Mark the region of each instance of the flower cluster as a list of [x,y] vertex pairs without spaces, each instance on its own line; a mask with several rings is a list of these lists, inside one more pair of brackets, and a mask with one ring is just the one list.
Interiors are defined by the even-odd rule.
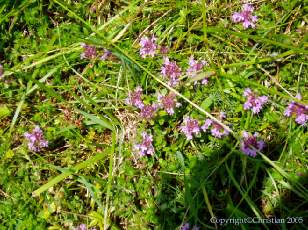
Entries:
[[42,151],[40,150],[43,148],[48,147],[48,142],[44,137],[43,132],[40,128],[39,126],[35,126],[35,127],[32,131],[32,133],[30,133],[26,132],[24,135],[25,138],[29,140],[28,145],[29,150],[36,152]]
[[[189,68],[187,70],[187,75],[191,77],[195,77],[203,68],[207,63],[207,62],[203,60],[199,61],[196,61],[192,55],[189,59]],[[208,84],[208,78],[204,78],[203,80],[202,78],[201,84],[205,85]],[[195,81],[194,84],[196,85],[198,81]]]
[[174,108],[179,107],[182,105],[176,101],[176,97],[175,93],[169,93],[168,95],[164,96],[160,94],[158,96],[158,102],[160,103],[159,106],[163,108],[169,115],[173,115],[175,111],[174,112]]
[[266,96],[259,96],[254,93],[250,88],[246,88],[248,89],[245,89],[244,94],[243,94],[246,98],[247,99],[243,106],[245,110],[251,109],[253,113],[254,114],[258,114],[266,103],[268,102],[268,97]]
[[81,45],[83,48],[83,53],[81,53],[80,58],[83,59],[93,59],[97,57],[97,51],[95,46],[93,46],[82,43]]
[[142,140],[140,144],[136,144],[134,147],[135,151],[141,156],[149,155],[153,155],[154,153],[154,148],[152,143],[153,141],[153,137],[145,132],[143,132],[142,135]]
[[[85,224],[80,224],[79,226],[74,229],[76,230],[88,230],[87,225]],[[91,230],[96,230],[96,228],[91,228]]]
[[142,94],[142,89],[139,85],[138,87],[136,87],[134,91],[129,93],[128,98],[125,99],[127,100],[125,100],[127,104],[134,106],[140,109],[144,106],[142,99],[141,100]]
[[245,154],[249,156],[254,157],[256,156],[257,151],[261,151],[265,146],[265,145],[264,141],[260,140],[258,140],[258,133],[254,133],[254,135],[252,135],[249,133],[245,131],[242,134],[242,140],[240,146],[241,151]]
[[179,67],[178,66],[175,61],[170,61],[168,57],[164,57],[164,62],[162,68],[161,67],[161,72],[163,76],[168,78],[169,80],[169,85],[173,87],[173,86],[177,85],[179,81],[179,77],[181,76],[181,68]]
[[140,54],[142,58],[146,58],[144,57],[148,56],[154,57],[157,47],[156,42],[157,39],[153,36],[150,38],[145,36],[141,38],[140,43],[139,43],[141,47],[140,50]]
[[[182,225],[180,229],[181,230],[190,230],[190,224],[188,223],[186,223]],[[200,228],[196,225],[194,225],[191,230],[199,230]]]
[[101,60],[105,60],[112,54],[111,51],[107,50],[108,49],[103,49],[103,53],[101,56],[101,53],[96,47],[92,45],[88,45],[84,43],[81,43],[81,45],[83,49],[83,51],[80,56],[81,59],[94,59],[100,56],[99,59]]
[[156,112],[158,108],[158,105],[157,104],[153,104],[151,105],[145,105],[141,108],[140,112],[140,116],[144,119],[148,120],[152,119],[155,115]]
[[300,103],[295,102],[291,102],[288,106],[284,112],[284,114],[286,117],[290,117],[292,116],[296,117],[295,121],[299,124],[301,125],[305,125],[308,120],[308,106],[300,104]]
[[[217,122],[212,120],[213,119],[206,119],[204,125],[201,126],[201,128],[205,133],[211,126],[211,132],[212,136],[213,136],[217,138],[221,138],[225,136],[229,135],[229,131],[227,130],[218,123]],[[221,112],[219,118],[222,120],[226,118],[226,117],[225,113]]]
[[242,11],[240,12],[235,12],[232,16],[232,21],[235,23],[242,23],[245,29],[250,28],[248,27],[255,28],[255,22],[257,22],[257,16],[253,16],[252,14],[254,10],[254,7],[248,4],[244,4],[242,7]]
[[107,57],[110,57],[112,53],[110,50],[104,49],[104,53],[103,54],[100,58],[100,60],[104,60],[103,61],[107,59],[109,58]]
[[[168,47],[164,46],[160,46],[159,51],[163,56],[163,64],[161,68],[161,73],[163,77],[168,79],[168,84],[173,87],[177,85],[179,82],[179,77],[180,77],[182,73],[181,68],[177,65],[176,61],[170,61],[169,57],[165,56],[168,52]],[[139,51],[142,58],[144,58],[147,56],[155,57],[154,56],[158,46],[156,43],[157,38],[153,35],[150,37],[145,37],[147,36],[142,37],[139,44],[140,44],[140,49]],[[203,60],[199,61],[196,61],[193,56],[191,56],[188,61],[189,67],[187,70],[187,75],[191,77],[195,77],[203,68],[207,63],[207,62]],[[208,78],[205,78],[201,80],[201,84],[205,85],[208,84]],[[198,82],[197,80],[194,82],[195,86]]]
[[191,117],[185,117],[183,121],[183,125],[181,127],[180,125],[180,130],[184,133],[187,139],[187,140],[191,140],[193,137],[193,135],[198,135],[196,134],[200,133],[200,128],[198,120],[190,118]]

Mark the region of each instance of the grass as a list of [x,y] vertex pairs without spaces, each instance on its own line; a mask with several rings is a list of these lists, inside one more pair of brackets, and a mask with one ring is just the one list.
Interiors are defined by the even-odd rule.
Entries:
[[[143,1],[88,0],[84,1],[52,0],[10,1],[0,0],[0,63],[5,71],[0,78],[0,229],[73,229],[81,224],[102,229],[180,229],[185,223],[205,229],[304,229],[307,222],[307,128],[284,116],[284,111],[292,100],[307,106],[307,68],[306,7],[302,1],[252,1],[258,21],[255,29],[244,29],[242,25],[231,22],[232,13],[240,11],[242,3],[238,1],[179,1],[165,0]],[[172,116],[160,109],[150,122],[141,118],[137,109],[124,102],[137,85],[144,89],[143,99],[147,104],[155,102],[157,93],[174,92],[181,105]],[[140,58],[140,38],[153,35],[157,36],[157,44],[169,47],[168,57],[182,68],[181,85],[172,88],[160,74],[164,56],[158,53],[154,57]],[[202,122],[209,117],[231,133],[221,140],[204,131],[188,141],[179,128],[187,115]],[[259,133],[267,146],[254,158],[243,154],[240,149],[242,130]],[[245,87],[269,97],[269,101],[258,115],[243,109]],[[39,152],[29,151],[24,133],[32,130],[35,125],[39,125],[49,143],[48,147]],[[154,155],[142,157],[135,153],[133,146],[140,141],[143,130],[153,135]],[[113,54],[104,60],[79,58],[83,50],[81,43],[95,46],[102,55],[106,48]],[[208,63],[194,79],[187,76],[188,60],[191,55]],[[283,219],[286,223],[224,224],[220,221],[246,218]],[[206,76],[209,80],[208,85],[194,85],[193,81],[202,79]],[[226,112],[226,118],[222,120],[218,117],[219,112]],[[299,92],[303,99],[295,98]],[[219,222],[211,223],[216,218]]]

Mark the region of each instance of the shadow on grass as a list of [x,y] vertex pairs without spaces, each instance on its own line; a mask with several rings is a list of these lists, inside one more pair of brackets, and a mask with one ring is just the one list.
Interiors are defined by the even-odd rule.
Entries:
[[[200,230],[205,229],[306,229],[304,223],[307,222],[307,201],[290,190],[286,190],[283,198],[281,192],[277,198],[274,206],[267,207],[265,202],[264,193],[270,186],[265,182],[269,180],[268,170],[273,169],[258,157],[254,159],[247,157],[236,151],[229,155],[230,150],[226,144],[217,150],[213,151],[206,156],[202,153],[188,158],[188,165],[185,166],[185,175],[162,174],[162,184],[160,193],[156,198],[158,209],[157,216],[159,217],[160,225],[159,229],[181,229],[184,223],[189,223],[191,230],[194,226],[198,226]],[[283,146],[276,143],[272,146],[268,146],[267,153],[271,158],[279,159],[278,158]],[[307,173],[303,176],[299,177],[298,182],[307,190]],[[218,167],[219,162],[223,160],[226,155],[228,156],[222,164]],[[291,217],[303,217],[295,219]],[[189,173],[186,168],[190,168]],[[222,223],[228,221],[230,223]],[[302,220],[303,223],[298,223]]]

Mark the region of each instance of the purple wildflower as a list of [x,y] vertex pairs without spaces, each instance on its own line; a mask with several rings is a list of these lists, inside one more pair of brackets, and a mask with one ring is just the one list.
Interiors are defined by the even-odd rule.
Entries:
[[[180,230],[190,230],[190,224],[188,223],[186,223],[182,225]],[[193,230],[199,230],[200,228],[196,225],[194,225],[192,229]]]
[[206,66],[206,61],[202,60],[200,61],[196,61],[192,55],[189,59],[189,68],[187,70],[187,74],[190,76],[196,76],[196,74],[200,71],[201,71],[204,66],[205,64]]
[[104,53],[100,58],[100,60],[106,60],[112,53],[112,52],[106,49],[105,48]]
[[143,107],[142,107],[140,112],[140,116],[145,119],[148,120],[152,119],[155,115],[156,110],[157,112],[158,105],[154,104],[152,105],[143,105]]
[[243,139],[242,140],[240,146],[241,151],[247,155],[255,158],[257,151],[261,151],[265,146],[265,145],[264,141],[260,140],[257,139],[258,135],[258,133],[256,133],[253,135],[245,131],[242,134]]
[[242,22],[245,29],[250,28],[248,27],[255,28],[255,23],[257,20],[257,16],[253,16],[252,14],[254,10],[254,7],[248,4],[244,4],[242,7],[242,11],[240,12],[235,12],[232,16],[232,20],[234,23],[238,23]]
[[170,86],[174,86],[178,83],[179,79],[178,78],[181,74],[181,68],[179,67],[178,66],[175,61],[171,62],[168,57],[164,57],[164,63],[161,69],[161,72],[164,77],[168,77],[169,79],[169,84]]
[[97,54],[97,51],[95,46],[93,46],[82,43],[81,46],[82,46],[84,50],[82,54],[80,56],[81,59],[88,58],[86,59],[91,59],[96,58]]
[[155,43],[157,39],[153,36],[150,38],[146,37],[142,37],[139,44],[140,44],[141,48],[140,49],[140,54],[142,58],[146,58],[144,57],[149,56],[154,57],[157,47],[156,43]]
[[44,137],[43,132],[40,128],[39,126],[35,126],[35,127],[32,131],[32,133],[30,133],[26,132],[24,135],[25,138],[28,139],[29,142],[28,145],[29,150],[36,152],[42,151],[40,150],[43,148],[48,147],[48,142]]
[[[191,77],[195,77],[199,71],[201,71],[205,64],[206,66],[207,62],[203,60],[199,61],[196,61],[192,55],[189,59],[189,68],[187,70],[187,75]],[[208,78],[204,78],[203,80],[202,78],[201,84],[205,85],[208,84]],[[196,85],[198,81],[195,81],[194,84]]]
[[208,83],[208,78],[205,78],[201,80],[201,84],[203,85],[207,85]]
[[130,105],[135,106],[140,109],[144,107],[144,106],[143,102],[141,98],[142,94],[142,89],[139,85],[138,87],[136,87],[134,91],[130,93],[129,94],[128,98],[126,98],[126,103]]
[[247,90],[246,88],[243,95],[247,98],[247,99],[243,106],[245,110],[251,109],[253,113],[254,114],[258,114],[261,110],[264,104],[266,104],[268,101],[268,97],[266,96],[260,96],[260,97],[255,94],[251,89],[247,88]]
[[161,95],[158,96],[158,101],[160,102],[160,106],[164,108],[166,112],[170,115],[173,115],[174,113],[174,108],[177,107],[181,106],[181,104],[176,102],[176,95],[173,93],[169,93],[169,94],[165,96]]
[[190,228],[190,227],[189,223],[184,223],[186,224],[182,225],[180,230],[189,230]]
[[187,140],[191,140],[193,138],[193,134],[197,135],[200,131],[199,123],[198,120],[187,117],[185,117],[183,121],[184,124],[181,127],[180,125],[180,130],[184,133],[187,139]]
[[[301,125],[305,125],[308,120],[308,106],[292,101],[288,106],[284,112],[284,115],[287,117],[295,116],[296,117],[295,121],[299,124]],[[300,96],[299,98],[301,98]]]
[[225,129],[219,124],[215,122],[213,122],[211,132],[212,136],[216,137],[217,138],[221,138],[225,136],[229,135],[229,132]]
[[[79,226],[74,229],[76,230],[87,230],[88,229],[86,224],[80,224]],[[91,230],[96,230],[96,228],[91,228]]]
[[153,155],[154,153],[154,148],[152,144],[153,140],[153,139],[152,135],[150,135],[145,132],[143,132],[142,135],[142,142],[140,144],[136,144],[134,147],[135,150],[138,151],[139,155],[142,156],[149,155]]
[[[211,132],[212,136],[213,136],[217,138],[221,138],[225,136],[229,135],[229,131],[227,130],[218,123],[210,119],[206,119],[204,124],[201,127],[202,130],[205,131],[207,131],[211,126]],[[225,114],[226,113],[220,113],[219,119],[220,118],[222,120],[226,117]]]
[[202,130],[205,131],[208,129],[209,129],[209,128],[212,124],[213,123],[211,119],[206,119],[205,122],[201,127]]
[[76,230],[87,230],[87,228],[86,224],[80,224],[79,226],[74,229]]

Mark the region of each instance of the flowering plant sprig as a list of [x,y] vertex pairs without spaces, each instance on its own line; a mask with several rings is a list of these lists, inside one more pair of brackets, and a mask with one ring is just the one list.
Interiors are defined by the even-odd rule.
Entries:
[[245,131],[243,131],[242,136],[242,140],[240,144],[240,148],[243,153],[249,156],[254,157],[256,156],[257,152],[257,151],[261,151],[265,146],[265,144],[263,140],[258,140],[259,133],[254,133],[253,135]]
[[24,137],[28,140],[28,146],[29,150],[36,152],[38,152],[42,150],[42,148],[44,148],[48,147],[48,142],[44,137],[43,132],[39,126],[35,126],[31,133],[27,133],[29,132],[24,133]]
[[266,103],[268,102],[268,97],[266,96],[259,96],[255,93],[249,88],[246,88],[243,95],[245,96],[247,100],[246,101],[243,106],[245,111],[251,109],[253,114],[258,114]]
[[141,143],[137,144],[134,145],[134,148],[135,152],[139,154],[140,156],[153,155],[155,151],[152,142],[153,142],[153,138],[152,135],[148,134],[147,132],[143,132],[142,135],[142,139]]
[[235,12],[232,16],[232,21],[235,23],[242,23],[245,29],[250,28],[248,27],[255,28],[255,22],[257,22],[257,16],[252,15],[254,11],[254,7],[249,4],[244,4],[242,7],[242,11],[240,12]]

